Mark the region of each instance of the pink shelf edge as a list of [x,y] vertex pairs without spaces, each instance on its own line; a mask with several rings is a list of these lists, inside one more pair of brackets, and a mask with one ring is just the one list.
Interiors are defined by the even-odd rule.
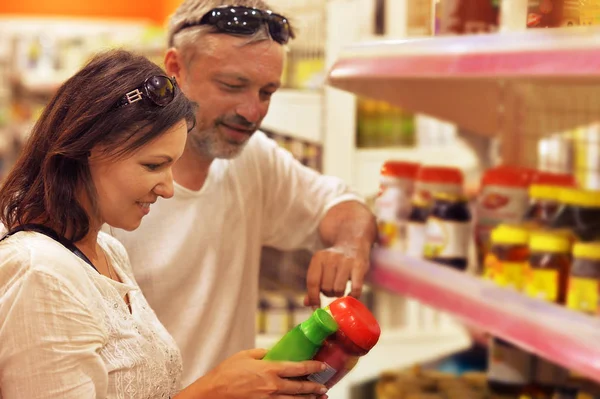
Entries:
[[374,255],[374,267],[370,277],[372,282],[395,293],[410,296],[438,309],[452,314],[466,321],[522,348],[590,378],[600,383],[600,320],[592,317],[570,311],[557,305],[526,297],[519,293],[498,287],[487,281],[434,263],[412,258],[378,249]]
[[378,79],[403,78],[524,78],[532,77],[543,78],[592,77],[600,77],[600,47],[599,49],[555,50],[528,52],[521,51],[501,53],[472,53],[437,55],[426,54],[422,55],[404,54],[393,56],[382,55],[370,57],[354,57],[344,58],[336,62],[330,72],[329,79],[334,86],[337,80],[368,78]]

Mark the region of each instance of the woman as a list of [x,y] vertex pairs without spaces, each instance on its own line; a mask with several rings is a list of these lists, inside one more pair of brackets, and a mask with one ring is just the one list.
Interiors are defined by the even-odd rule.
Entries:
[[173,195],[172,165],[182,154],[188,132],[194,121],[194,107],[179,91],[174,81],[163,75],[161,69],[144,58],[124,51],[114,51],[97,56],[60,88],[39,119],[24,150],[0,190],[0,220],[10,233],[0,242],[0,399],[21,398],[235,398],[235,383],[245,381],[253,387],[251,398],[284,397],[288,394],[318,394],[323,387],[312,383],[283,379],[323,370],[323,365],[317,362],[271,364],[260,360],[265,351],[248,351],[236,355],[187,388],[180,390],[181,356],[173,340],[148,306],[133,277],[127,255],[119,242],[99,230],[104,223],[128,230],[137,228],[158,197],[168,198]]

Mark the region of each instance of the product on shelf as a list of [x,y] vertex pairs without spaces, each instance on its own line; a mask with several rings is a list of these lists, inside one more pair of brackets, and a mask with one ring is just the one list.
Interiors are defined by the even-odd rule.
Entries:
[[[375,387],[375,398],[380,399],[490,399],[490,394],[485,383],[485,373],[466,373],[461,376],[423,369],[416,367],[408,371],[396,372],[391,371],[382,373],[380,378]],[[517,399],[517,396],[504,398],[507,399]]]
[[569,174],[562,174],[538,171],[533,176],[529,190],[529,196],[530,202],[526,213],[524,219],[531,228],[549,228],[552,220],[553,220],[560,206],[560,195],[562,188],[575,187],[575,180],[573,175]]
[[561,206],[554,219],[551,223],[551,227],[557,229],[569,229],[580,241],[592,241],[600,239],[600,191],[583,190],[579,189],[566,188],[561,190],[560,197]]
[[519,395],[526,391],[531,382],[531,376],[534,358],[531,354],[519,348],[504,340],[497,338],[490,338],[488,368],[487,377],[488,387],[492,394],[499,395]]
[[460,270],[466,270],[468,265],[468,255],[471,236],[471,214],[466,197],[459,195],[439,192],[433,195],[433,204],[427,221],[424,253],[425,257],[434,261],[451,267]]
[[580,242],[573,245],[573,260],[568,283],[567,304],[568,308],[595,316],[600,316],[600,242],[584,243]]
[[531,226],[537,228],[545,228],[549,227],[560,207],[560,199],[561,187],[549,185],[534,184],[530,186],[529,194],[530,200],[530,204],[524,219]]
[[528,5],[527,28],[534,28],[566,27],[584,25],[596,25],[600,23],[600,2],[596,0],[529,0]]
[[264,291],[259,294],[259,305],[257,311],[257,325],[258,333],[262,334],[277,335],[283,334],[289,330],[291,326],[291,312],[292,306],[286,294],[281,291]]
[[418,200],[427,203],[431,203],[435,193],[444,193],[454,195],[462,195],[464,178],[460,169],[454,167],[438,166],[421,166],[417,174],[417,179],[415,183],[415,195]]
[[571,244],[569,237],[562,233],[547,231],[533,232],[530,239],[529,248],[530,252],[529,267],[525,284],[525,294],[533,298],[536,298],[555,303],[564,304],[565,302],[567,287],[567,282],[571,264],[570,258]]
[[411,201],[411,212],[407,221],[406,238],[406,254],[412,257],[419,258],[423,258],[426,239],[426,226],[430,211],[430,204],[422,199],[416,198]]
[[462,34],[489,33],[497,31],[499,19],[499,0],[437,0],[435,4],[434,29],[435,35]]
[[[524,291],[528,296],[546,301],[564,305],[566,300],[567,283],[571,265],[571,242],[568,236],[560,232],[540,231],[532,233],[529,246],[530,254],[529,269]],[[547,394],[551,393],[558,388],[563,387],[568,378],[568,372],[563,368],[541,358],[535,357],[532,379],[537,389]]]
[[327,369],[322,372],[309,376],[309,380],[323,384],[330,388],[336,384],[355,367],[361,357],[367,354],[378,342],[381,332],[378,322],[365,305],[353,297],[343,297],[332,302],[328,307],[329,311],[340,328],[336,333],[327,338],[313,359],[326,363]]
[[359,98],[357,105],[357,146],[362,147],[413,146],[415,141],[415,128],[414,115],[386,102],[363,98]]
[[315,310],[311,317],[295,327],[282,337],[265,355],[264,360],[277,361],[303,361],[312,359],[321,347],[326,338],[338,330],[338,325],[331,315],[325,310],[320,308]]
[[[500,225],[493,230],[491,235],[492,247],[486,256],[484,265],[487,278],[500,286],[509,287],[521,292],[524,287],[530,253],[529,248],[529,231],[520,226],[506,225]],[[489,342],[487,380],[490,391],[497,395],[518,395],[524,392],[530,383],[534,357],[530,354],[506,341],[496,337],[491,337]]]
[[385,247],[398,249],[404,251],[406,239],[405,228],[405,222],[408,218],[410,211],[410,200],[413,194],[414,184],[419,165],[414,163],[397,161],[386,161],[381,168],[380,191],[375,203],[375,213],[377,220],[379,234],[378,239],[379,245]]
[[278,145],[291,153],[295,159],[302,163],[304,165],[317,171],[321,171],[322,159],[322,153],[320,145],[272,131],[268,129],[263,129],[264,133],[270,138],[274,140]]
[[475,237],[478,250],[478,259],[481,264],[489,249],[490,232],[493,228],[502,223],[516,224],[520,222],[526,213],[528,205],[528,191],[531,175],[527,169],[505,166],[500,166],[486,171],[482,178],[481,185],[481,191],[477,200],[476,211],[477,221],[475,229]]
[[529,231],[523,227],[507,225],[500,225],[491,232],[491,248],[486,257],[484,263],[484,277],[494,282],[499,286],[511,288],[520,291],[523,289],[529,257]]

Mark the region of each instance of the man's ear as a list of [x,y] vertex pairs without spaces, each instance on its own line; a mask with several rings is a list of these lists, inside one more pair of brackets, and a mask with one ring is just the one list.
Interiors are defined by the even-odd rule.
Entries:
[[166,53],[164,62],[166,71],[168,76],[174,77],[179,84],[185,81],[185,66],[183,62],[183,58],[181,53],[175,48],[171,46]]

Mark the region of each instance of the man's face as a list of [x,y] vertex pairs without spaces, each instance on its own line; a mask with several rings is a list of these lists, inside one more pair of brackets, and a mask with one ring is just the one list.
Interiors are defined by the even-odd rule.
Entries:
[[211,158],[233,158],[239,154],[251,136],[259,127],[268,110],[271,95],[279,88],[284,59],[284,48],[279,44],[271,40],[266,40],[241,46],[248,39],[222,34],[206,36],[205,49],[199,49],[191,63],[183,68],[187,68],[184,80],[181,84],[182,90],[189,99],[198,103],[197,126],[188,138],[190,145],[203,156]]

